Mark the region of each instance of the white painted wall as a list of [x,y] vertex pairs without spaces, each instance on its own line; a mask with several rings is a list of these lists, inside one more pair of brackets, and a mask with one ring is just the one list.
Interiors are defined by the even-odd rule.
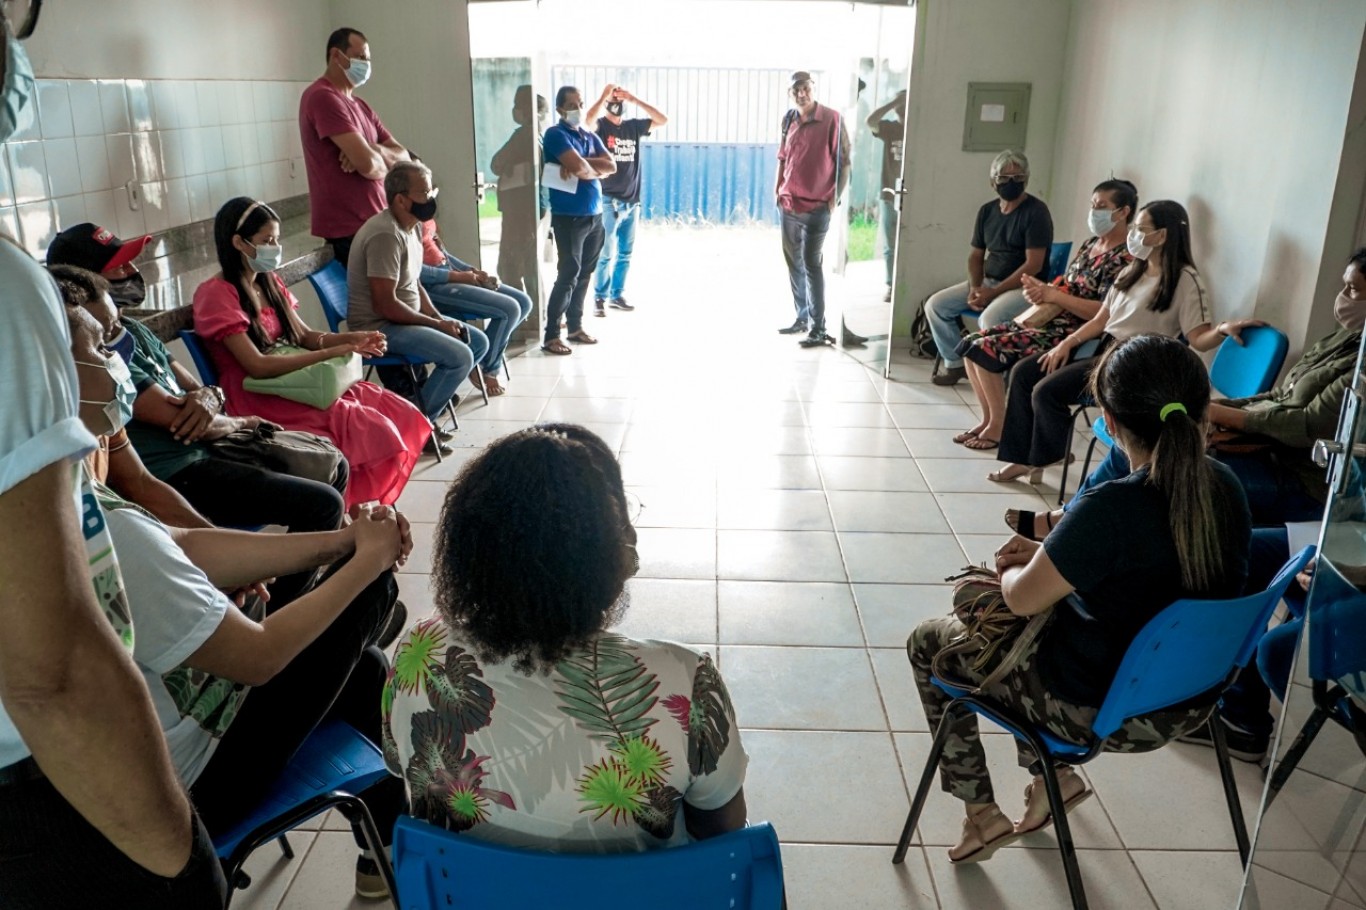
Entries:
[[[1135,181],[1144,202],[1167,197],[1185,203],[1192,217],[1195,257],[1210,288],[1217,317],[1257,316],[1279,325],[1290,337],[1293,351],[1326,333],[1361,200],[1360,157],[1341,174],[1344,139],[1366,23],[1366,4],[1356,0],[1211,0],[1194,4],[1181,0],[1077,0],[1074,5],[1052,183],[1059,234],[1084,235],[1086,198],[1094,184],[1112,173]],[[1328,229],[1335,194],[1350,196],[1340,220],[1351,224]]]
[[[994,197],[987,172],[993,154],[961,151],[967,92],[969,82],[1031,82],[1031,105],[1025,151],[1031,162],[1030,192],[1046,201],[1065,225],[1069,197],[1050,188],[1071,3],[1064,0],[918,0],[905,159],[905,181],[910,190],[902,216],[896,269],[898,292],[893,318],[893,335],[904,336],[922,300],[933,291],[964,279],[973,222],[980,204]],[[1058,239],[1067,239],[1066,231],[1059,230]]]

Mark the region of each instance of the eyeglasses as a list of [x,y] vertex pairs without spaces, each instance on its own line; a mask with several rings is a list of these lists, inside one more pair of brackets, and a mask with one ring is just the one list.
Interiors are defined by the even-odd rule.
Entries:
[[408,195],[410,199],[415,202],[424,202],[436,199],[439,194],[439,187],[433,187],[427,194],[425,199],[421,200],[418,200],[413,193],[404,193],[404,195]]
[[625,493],[627,518],[629,522],[634,525],[639,518],[643,510],[644,506],[638,495],[628,489]]
[[994,183],[998,186],[1003,186],[1011,182],[1024,183],[1028,180],[1028,174],[1019,174],[1017,175],[1001,175],[995,178]]
[[42,0],[0,0],[0,11],[16,38],[20,40],[26,39],[32,35],[36,27],[41,9]]

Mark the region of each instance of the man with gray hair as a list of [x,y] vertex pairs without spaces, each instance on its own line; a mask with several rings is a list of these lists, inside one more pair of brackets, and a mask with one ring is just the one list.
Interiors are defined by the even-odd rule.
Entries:
[[1005,149],[992,160],[988,177],[998,198],[983,204],[976,216],[967,265],[969,279],[935,293],[924,303],[927,321],[945,369],[931,380],[937,385],[953,385],[967,376],[958,348],[962,336],[960,317],[975,317],[982,329],[1010,321],[1030,307],[1022,292],[1022,279],[1029,275],[1044,280],[1054,230],[1047,204],[1025,192],[1029,176],[1029,162],[1023,153]]
[[[435,219],[437,190],[432,186],[430,170],[421,163],[404,161],[394,164],[383,180],[387,207],[367,220],[356,234],[352,244],[348,276],[348,325],[352,331],[380,331],[386,336],[388,353],[411,356],[433,364],[432,372],[418,394],[418,405],[434,426],[459,386],[488,351],[488,338],[477,329],[437,312],[420,281],[423,253],[420,237],[420,222]],[[427,448],[450,451],[435,433]]]

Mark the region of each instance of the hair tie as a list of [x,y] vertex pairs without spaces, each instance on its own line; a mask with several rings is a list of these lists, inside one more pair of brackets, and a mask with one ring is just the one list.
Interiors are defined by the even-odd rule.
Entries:
[[1188,414],[1187,408],[1181,402],[1172,402],[1165,405],[1160,409],[1159,416],[1163,423],[1171,413],[1178,411],[1184,414]]

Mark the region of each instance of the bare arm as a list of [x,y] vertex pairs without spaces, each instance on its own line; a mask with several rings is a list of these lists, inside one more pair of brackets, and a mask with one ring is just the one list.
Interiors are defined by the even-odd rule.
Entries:
[[392,138],[371,147],[381,156],[384,163],[386,173],[395,164],[401,161],[411,161],[411,155],[403,146]]
[[1024,276],[1035,276],[1043,269],[1049,250],[1042,248],[1027,248],[1026,253],[1026,258],[1023,264],[992,289],[994,296],[1020,287]]
[[610,99],[617,86],[611,84],[607,84],[600,95],[583,115],[583,122],[587,125],[596,125],[597,121],[602,115],[603,110],[606,104]]
[[1044,611],[1071,593],[1075,589],[1059,572],[1040,543],[1026,540],[1016,536],[998,551],[998,564],[1001,574],[1003,598],[1011,612],[1019,616],[1031,616]]
[[383,180],[388,170],[383,156],[376,146],[372,144],[357,132],[347,132],[328,137],[337,147],[344,159],[343,168],[349,166],[351,170],[371,180]]
[[46,468],[0,496],[0,629],[0,700],[49,781],[80,814],[133,861],[156,874],[170,878],[183,869],[191,853],[190,806],[176,778],[145,684],[96,602],[72,497],[71,465],[59,462]]
[[628,92],[625,99],[633,102],[644,111],[651,121],[652,128],[659,128],[668,124],[668,117],[654,107],[633,95]]
[[969,256],[967,266],[968,270],[969,284],[971,288],[981,288],[984,281],[984,273],[985,251],[972,246]]
[[611,153],[584,159],[592,170],[595,177],[609,176],[617,171],[617,165]]
[[204,387],[199,379],[192,374],[183,366],[178,361],[171,359],[170,364],[171,370],[177,381],[181,389],[190,392],[196,391]]
[[[410,308],[396,297],[397,282],[395,278],[368,277],[374,313],[389,322],[407,325],[418,325],[440,329],[442,320],[438,314],[434,315]],[[422,299],[426,299],[425,291],[422,291]]]
[[875,132],[883,118],[902,101],[902,95],[899,94],[881,106],[873,110],[865,121],[867,126]]
[[[203,421],[187,420],[186,408],[191,407],[193,393],[182,396],[174,396],[160,386],[153,384],[139,394],[134,403],[134,418],[145,423],[160,427],[174,433],[177,439],[188,442],[200,439],[209,440],[220,438],[240,428],[241,420],[219,413],[203,414]],[[217,405],[215,398],[214,405],[216,411]]]
[[201,515],[172,487],[150,474],[131,443],[126,441],[121,447],[109,449],[108,486],[125,499],[146,509],[168,526],[187,528],[211,528],[215,526]]
[[834,200],[832,200],[832,209],[837,205],[839,200],[842,199],[850,179],[851,151],[850,139],[842,118],[839,125],[839,153],[838,180]]
[[189,559],[206,574],[215,587],[231,590],[262,579],[292,574],[334,562],[350,553],[354,546],[353,535],[349,525],[341,530],[290,534],[274,534],[215,528],[187,529],[167,528],[173,539]]
[[573,176],[583,179],[591,180],[597,178],[597,172],[591,164],[576,152],[571,149],[567,149],[559,155],[559,163],[562,175],[566,177]]
[[341,344],[319,350],[296,354],[273,356],[262,353],[244,332],[224,337],[223,342],[227,349],[241,365],[248,376],[260,379],[277,377],[320,362],[355,352],[354,345]]

